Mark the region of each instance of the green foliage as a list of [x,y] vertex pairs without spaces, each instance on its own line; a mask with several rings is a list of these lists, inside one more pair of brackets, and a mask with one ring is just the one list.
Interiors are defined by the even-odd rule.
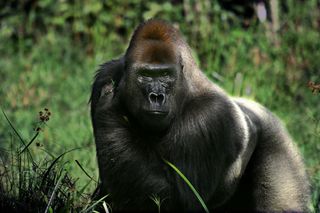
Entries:
[[[268,23],[259,23],[256,17],[246,20],[232,12],[224,10],[216,0],[193,1],[189,0],[179,1],[146,1],[84,0],[76,1],[30,0],[26,1],[10,0],[0,2],[0,86],[0,107],[4,109],[24,138],[32,138],[34,134],[34,113],[44,107],[49,107],[53,114],[49,124],[28,148],[41,159],[43,152],[34,144],[39,143],[54,157],[74,148],[80,148],[65,155],[63,159],[77,160],[89,175],[89,178],[76,163],[68,163],[65,167],[73,178],[79,179],[77,187],[82,188],[92,179],[98,180],[96,159],[91,127],[88,103],[93,75],[99,64],[123,54],[128,43],[129,38],[136,25],[148,18],[154,17],[168,20],[180,29],[192,48],[199,65],[208,77],[234,95],[246,96],[262,103],[282,118],[303,154],[312,180],[315,212],[320,192],[319,124],[320,118],[320,95],[314,94],[306,87],[308,80],[320,83],[320,18],[318,0],[300,1],[287,0],[285,4],[287,10],[280,9],[280,30],[276,33],[278,45],[270,37]],[[0,148],[9,148],[12,135],[12,131],[4,117],[0,115]],[[90,185],[85,191],[92,191],[94,187]]]

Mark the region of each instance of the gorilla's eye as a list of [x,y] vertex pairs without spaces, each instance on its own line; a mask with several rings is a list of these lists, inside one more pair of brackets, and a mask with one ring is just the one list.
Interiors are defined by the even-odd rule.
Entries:
[[169,71],[163,71],[162,75],[165,76],[169,75]]
[[143,69],[145,70],[139,70],[138,74],[139,72],[139,75],[147,77],[153,77],[154,74],[151,72],[149,71],[151,70],[147,70]]
[[153,78],[159,77],[163,77],[171,75],[172,71],[169,69],[143,69],[138,71],[138,74],[145,77],[155,77]]

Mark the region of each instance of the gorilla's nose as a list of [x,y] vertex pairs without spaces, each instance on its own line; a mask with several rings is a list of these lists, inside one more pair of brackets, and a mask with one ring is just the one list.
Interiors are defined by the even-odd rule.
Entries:
[[159,93],[159,94],[152,92],[150,92],[148,97],[150,104],[162,105],[165,103],[165,94],[163,93]]

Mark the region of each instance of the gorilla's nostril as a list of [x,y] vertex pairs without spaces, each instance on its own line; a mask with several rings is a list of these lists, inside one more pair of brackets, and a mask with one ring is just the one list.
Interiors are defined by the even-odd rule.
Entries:
[[154,103],[162,105],[163,103],[164,105],[165,99],[165,95],[161,93],[162,94],[158,94],[151,92],[148,97],[150,103]]
[[157,102],[161,104],[161,105],[164,104],[165,98],[164,94],[159,94],[157,98]]
[[157,94],[153,93],[150,93],[149,96],[149,101],[152,103],[156,103],[157,101]]

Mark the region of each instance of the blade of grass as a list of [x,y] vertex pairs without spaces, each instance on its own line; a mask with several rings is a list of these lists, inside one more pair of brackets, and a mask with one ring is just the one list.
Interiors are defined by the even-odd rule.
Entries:
[[[15,128],[12,123],[7,116],[3,109],[1,109],[2,112],[10,126],[18,137],[20,141],[24,146],[26,145],[24,140],[17,130]],[[28,156],[31,160],[34,165],[34,163],[33,158],[28,148],[27,150]]]
[[46,179],[49,173],[53,167],[61,157],[62,157],[66,154],[79,148],[75,148],[73,149],[72,149],[61,154],[53,161],[46,171],[42,179],[41,184],[40,186],[42,187],[44,183],[44,182]]
[[43,148],[40,148],[38,149],[44,152],[49,156],[52,158],[56,158],[55,157],[52,153],[49,153],[51,152]]
[[185,176],[178,168],[168,161],[164,159],[162,160],[168,165],[182,178],[192,191],[199,201],[201,205],[205,211],[207,213],[209,213],[209,211],[204,201],[200,195],[191,183]]
[[81,196],[82,195],[87,187],[89,186],[92,180],[88,180],[90,181],[82,187],[78,192]]
[[39,134],[39,132],[37,132],[27,145],[21,150],[23,151],[20,151],[19,155],[21,155],[32,143],[37,137]]
[[51,195],[45,211],[45,213],[47,213],[49,210],[50,206],[53,201],[55,197],[56,191],[57,191],[64,176],[62,173],[60,177],[58,180],[56,185],[55,186],[53,191]]
[[7,116],[3,109],[1,109],[2,112],[10,126],[14,131],[17,136],[18,136],[20,140],[23,144],[24,145],[25,145],[25,141],[24,140],[18,132],[14,127],[13,125]]
[[82,166],[78,161],[79,160],[75,160],[75,161],[80,168],[85,174],[86,176],[96,183],[99,183],[91,177]]
[[103,200],[109,195],[105,195],[105,196],[101,198],[97,201],[93,203],[90,207],[79,212],[82,213],[87,213],[92,211],[99,203],[103,202]]
[[3,156],[1,153],[0,158],[1,161],[3,166],[2,166],[4,170],[4,173],[1,174],[2,178],[4,177],[6,180],[5,184],[7,187],[10,183],[11,186],[13,184],[12,179],[13,178],[9,178],[10,174],[10,172],[7,167],[4,158],[3,160]]
[[158,196],[154,194],[153,193],[150,197],[151,200],[156,204],[157,208],[158,211],[156,212],[160,213],[161,211],[161,206],[162,202],[166,199],[160,200],[162,199]]
[[103,201],[103,207],[105,211],[105,213],[109,213],[109,211],[107,205],[105,201]]

